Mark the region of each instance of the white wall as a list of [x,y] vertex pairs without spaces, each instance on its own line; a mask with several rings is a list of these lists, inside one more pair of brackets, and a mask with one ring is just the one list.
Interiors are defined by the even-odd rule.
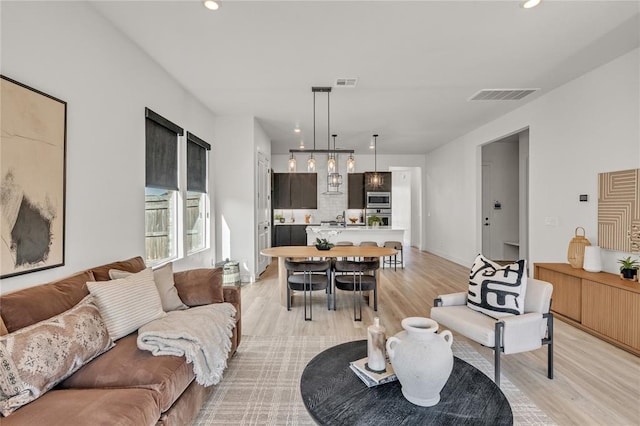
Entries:
[[217,233],[219,237],[216,241],[216,251],[219,255],[217,260],[222,260],[228,258],[246,263],[249,271],[253,274],[255,268],[254,253],[255,249],[254,226],[254,190],[255,186],[254,147],[253,135],[254,131],[254,118],[249,116],[215,117],[214,124],[214,139],[220,143],[220,149],[214,159],[214,168],[215,178],[218,183],[215,195],[216,215],[215,220]]
[[[566,262],[566,250],[577,226],[583,226],[591,243],[597,245],[597,173],[640,167],[640,49],[636,49],[548,93],[516,110],[469,133],[428,154],[426,161],[426,210],[432,214],[425,220],[428,238],[426,246],[428,250],[461,264],[468,265],[481,248],[481,225],[477,220],[479,208],[478,186],[481,164],[478,146],[529,127],[529,154],[530,182],[529,214],[530,262]],[[603,260],[605,271],[618,272],[615,260],[620,255],[606,252]],[[578,194],[588,194],[590,202],[581,204],[578,200]],[[544,225],[556,221],[558,225]]]
[[[67,162],[65,266],[2,280],[0,291],[5,292],[50,281],[96,265],[144,254],[145,121],[143,108],[148,107],[211,143],[214,153],[219,151],[219,143],[214,137],[213,114],[186,91],[140,49],[125,38],[87,4],[78,2],[1,2],[1,73],[67,102]],[[211,266],[214,250],[208,250],[176,264],[176,269],[197,266]]]

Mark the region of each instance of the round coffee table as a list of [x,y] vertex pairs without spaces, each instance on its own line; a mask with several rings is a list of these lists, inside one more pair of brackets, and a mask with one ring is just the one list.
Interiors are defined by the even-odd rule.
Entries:
[[349,369],[349,362],[365,357],[367,353],[366,340],[343,343],[328,349],[314,357],[306,366],[301,378],[301,395],[306,408],[315,421],[322,425],[480,425],[513,425],[513,417],[511,408],[506,398],[500,389],[490,378],[474,367],[455,356],[452,374],[442,391],[440,403],[432,407],[422,407],[412,404],[404,398],[398,381],[369,388]]

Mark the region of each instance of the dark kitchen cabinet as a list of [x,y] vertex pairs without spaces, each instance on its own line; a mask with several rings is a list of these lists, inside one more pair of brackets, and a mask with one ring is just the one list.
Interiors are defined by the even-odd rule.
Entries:
[[277,225],[275,228],[275,237],[272,246],[276,247],[281,246],[303,246],[307,245],[307,238],[306,229],[308,225]]
[[272,209],[317,209],[317,173],[274,173],[273,183],[272,188],[273,188]]
[[280,209],[291,208],[290,183],[290,173],[272,173],[273,179],[272,189],[273,193],[272,200],[272,208],[276,209]]
[[317,173],[296,173],[291,175],[290,185],[291,203],[291,209],[317,209]]
[[290,245],[295,246],[307,246],[307,236],[306,229],[308,225],[290,225],[291,231],[291,241]]
[[352,173],[348,175],[348,209],[365,209],[365,200],[364,177],[364,173]]
[[365,182],[365,192],[391,192],[392,176],[392,172],[376,172],[381,175],[382,175],[383,179],[383,183],[381,187],[374,188],[369,185],[369,177],[375,172],[365,172],[364,176]]

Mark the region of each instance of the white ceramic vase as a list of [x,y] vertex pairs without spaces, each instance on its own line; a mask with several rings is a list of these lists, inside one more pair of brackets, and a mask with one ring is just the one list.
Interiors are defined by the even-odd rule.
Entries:
[[590,272],[600,272],[602,269],[602,264],[600,248],[599,246],[586,246],[584,249],[584,255],[583,270]]
[[453,340],[451,332],[446,330],[437,335],[438,325],[436,321],[421,317],[410,317],[404,319],[401,324],[405,330],[388,339],[386,345],[388,355],[394,370],[402,387],[402,393],[409,402],[421,406],[435,406],[440,400],[440,392],[446,383],[452,371],[453,365],[453,355],[451,349]]

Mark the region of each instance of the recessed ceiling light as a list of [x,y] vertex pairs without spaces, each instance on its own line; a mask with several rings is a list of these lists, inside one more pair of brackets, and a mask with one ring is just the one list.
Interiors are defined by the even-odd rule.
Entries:
[[305,147],[304,142],[302,139],[300,142],[300,149],[304,149]]
[[203,0],[203,5],[208,9],[212,10],[216,10],[219,8],[219,4],[218,1],[214,0]]
[[296,133],[300,133],[301,131],[302,130],[298,127],[296,127],[295,129],[294,127],[294,132]]
[[526,9],[534,8],[534,7],[538,6],[541,2],[541,0],[527,0],[522,3],[522,7]]

